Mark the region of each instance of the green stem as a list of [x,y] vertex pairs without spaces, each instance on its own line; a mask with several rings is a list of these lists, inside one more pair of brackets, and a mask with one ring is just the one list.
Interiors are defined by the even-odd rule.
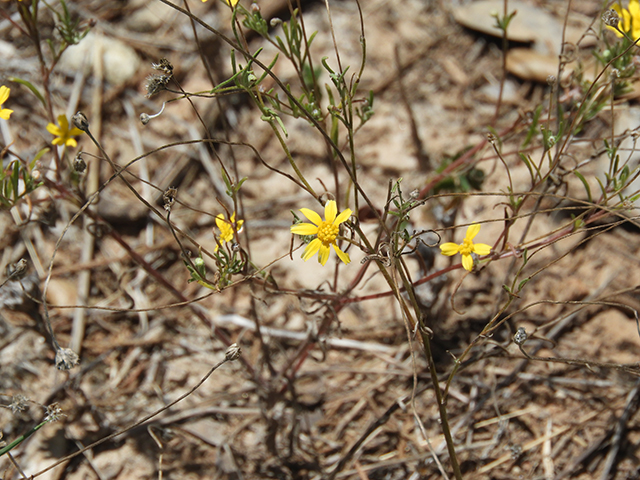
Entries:
[[4,447],[0,449],[0,456],[1,456],[7,453],[17,446],[46,424],[49,422],[45,420],[36,426],[31,429],[30,431],[25,434],[20,436],[15,440],[9,444]]

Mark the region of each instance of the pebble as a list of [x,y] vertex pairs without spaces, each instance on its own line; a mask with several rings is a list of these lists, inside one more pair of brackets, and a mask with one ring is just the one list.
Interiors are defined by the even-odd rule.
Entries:
[[107,82],[113,86],[120,86],[130,81],[138,71],[140,67],[140,60],[134,49],[116,38],[106,37],[91,31],[79,44],[69,47],[62,56],[60,63],[60,68],[74,73],[82,69],[85,65],[92,66],[94,61],[94,57],[99,51],[102,55],[103,69]]

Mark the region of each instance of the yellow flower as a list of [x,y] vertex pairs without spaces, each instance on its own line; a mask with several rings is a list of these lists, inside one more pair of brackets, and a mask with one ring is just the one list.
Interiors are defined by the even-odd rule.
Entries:
[[48,124],[46,128],[48,132],[57,137],[53,139],[52,144],[55,145],[66,145],[73,148],[77,146],[77,141],[71,137],[77,136],[83,133],[81,130],[75,127],[71,128],[65,114],[58,116],[59,127],[51,123]]
[[221,213],[217,215],[215,221],[217,226],[220,231],[219,239],[214,251],[217,252],[220,246],[227,242],[229,242],[233,240],[235,232],[239,232],[242,230],[243,220],[238,220],[236,223],[235,216],[235,211],[231,216],[230,220],[225,220],[224,215]]
[[339,225],[347,220],[352,214],[352,210],[346,209],[337,216],[337,206],[335,201],[331,200],[325,204],[325,221],[314,211],[304,208],[299,210],[313,223],[301,223],[291,226],[291,232],[298,235],[317,235],[317,237],[308,244],[302,256],[303,260],[307,260],[318,252],[318,262],[325,265],[329,257],[331,244],[339,258],[346,264],[350,263],[349,255],[341,250],[336,243],[336,239],[339,233]]
[[[620,20],[617,27],[622,31],[628,33],[634,40],[640,37],[640,0],[629,0],[628,10],[621,8],[618,3],[614,4],[612,7],[618,14]],[[609,26],[606,27],[612,30],[619,37],[624,36],[614,28]]]
[[[229,5],[229,6],[234,7],[236,6],[239,1],[240,0],[225,0],[223,1]],[[208,1],[209,0],[202,0],[202,3],[204,3]]]
[[474,263],[472,253],[479,255],[488,255],[491,251],[491,247],[488,245],[479,243],[474,244],[472,240],[479,232],[481,228],[479,224],[473,224],[468,227],[464,241],[460,245],[450,242],[440,245],[441,253],[447,256],[452,256],[460,253],[462,256],[462,265],[465,270],[472,271]]
[[8,120],[13,110],[9,109],[2,108],[2,104],[6,102],[8,98],[10,93],[10,89],[4,85],[0,87],[0,119]]

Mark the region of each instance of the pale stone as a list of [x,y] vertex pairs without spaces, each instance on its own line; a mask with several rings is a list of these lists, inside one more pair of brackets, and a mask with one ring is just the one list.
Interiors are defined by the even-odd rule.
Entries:
[[101,54],[105,78],[111,85],[118,86],[124,84],[131,80],[140,68],[140,60],[134,49],[117,39],[90,32],[79,44],[69,47],[62,56],[60,63],[60,69],[75,72],[94,65],[94,55]]

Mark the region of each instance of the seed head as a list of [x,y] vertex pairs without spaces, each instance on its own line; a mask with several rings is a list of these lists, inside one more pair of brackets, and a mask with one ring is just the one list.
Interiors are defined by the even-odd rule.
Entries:
[[10,272],[10,276],[15,280],[23,279],[27,272],[28,264],[26,259],[22,258],[16,263],[12,266],[12,270]]
[[78,173],[82,173],[86,170],[87,166],[87,165],[83,158],[82,157],[82,152],[79,152],[76,156],[73,161],[73,167],[74,171]]
[[14,415],[25,410],[27,408],[28,398],[20,394],[18,394],[12,397],[12,403],[8,406],[11,410]]
[[177,193],[177,189],[174,187],[170,187],[164,192],[163,196],[164,206],[165,210],[170,211],[175,201]]
[[608,26],[615,28],[617,28],[620,20],[619,17],[618,13],[613,9],[609,9],[602,14],[602,19],[604,23]]
[[518,346],[522,346],[527,341],[528,337],[528,336],[524,327],[519,327],[516,332],[514,336],[514,341]]
[[58,370],[69,370],[78,365],[79,363],[79,357],[73,350],[69,349],[64,349],[59,347],[56,353],[55,358],[55,365]]
[[173,66],[166,58],[162,58],[156,65],[156,63],[152,63],[152,68],[155,70],[161,71],[166,75],[170,77],[173,75]]
[[84,132],[87,133],[89,129],[89,123],[86,116],[81,112],[79,110],[77,113],[72,116],[72,121],[75,127]]
[[235,343],[233,343],[233,344],[229,346],[225,353],[225,360],[228,361],[233,361],[237,359],[241,356],[241,348]]
[[163,75],[152,74],[147,77],[145,85],[146,92],[146,97],[149,98],[166,89],[168,84],[171,79],[171,76]]
[[61,416],[65,415],[62,410],[58,403],[54,403],[45,407],[45,422],[54,422],[59,420]]

